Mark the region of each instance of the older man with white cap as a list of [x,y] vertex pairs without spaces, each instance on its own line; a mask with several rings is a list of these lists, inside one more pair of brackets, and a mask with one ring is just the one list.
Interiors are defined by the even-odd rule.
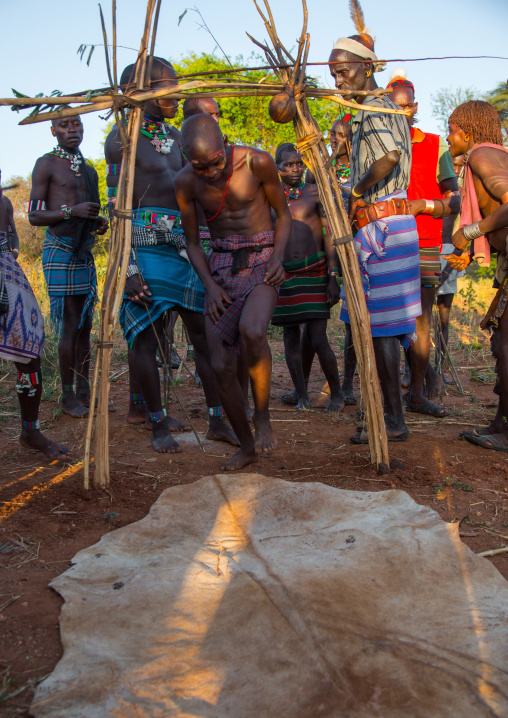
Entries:
[[[421,312],[418,234],[414,217],[410,214],[406,191],[409,185],[411,165],[411,137],[405,115],[359,110],[353,123],[351,154],[351,195],[348,213],[356,231],[355,244],[363,276],[377,366],[384,398],[385,419],[389,441],[404,441],[409,435],[403,412],[399,372],[401,342],[406,347],[415,337],[415,321]],[[361,105],[383,108],[401,109],[385,96],[355,94],[359,91],[374,91],[378,86],[372,74],[383,69],[374,51],[374,41],[366,32],[359,3],[353,3],[353,17],[359,35],[338,39],[330,56],[330,70],[338,90],[347,91]],[[367,443],[368,439],[364,431],[351,438],[354,443]],[[347,303],[343,301],[341,319],[349,323]]]

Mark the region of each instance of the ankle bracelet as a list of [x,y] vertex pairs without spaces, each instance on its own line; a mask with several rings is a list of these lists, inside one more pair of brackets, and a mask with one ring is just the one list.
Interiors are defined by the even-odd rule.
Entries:
[[160,423],[166,416],[166,411],[167,410],[163,409],[161,411],[153,412],[149,412],[149,415],[152,422],[156,423]]
[[40,428],[40,424],[39,420],[32,421],[28,421],[22,420],[22,428],[32,430],[39,430]]
[[145,401],[142,393],[130,393],[130,405],[140,405],[145,403]]
[[215,407],[207,407],[208,415],[211,417],[221,417],[221,419],[224,415],[224,411],[222,406],[217,406]]
[[68,385],[66,384],[62,384],[62,392],[65,393],[69,393],[73,392],[74,388],[74,385],[72,384]]
[[76,388],[82,388],[89,389],[90,387],[89,381],[85,379],[81,378],[77,378],[76,381]]

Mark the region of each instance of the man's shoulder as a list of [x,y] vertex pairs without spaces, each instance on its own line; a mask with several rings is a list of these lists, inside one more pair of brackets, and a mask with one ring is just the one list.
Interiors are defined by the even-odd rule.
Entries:
[[57,156],[49,152],[37,158],[34,167],[34,171],[49,170],[52,166],[56,164]]
[[365,105],[383,108],[400,109],[400,107],[393,102],[389,97],[385,96],[379,96],[373,95],[365,97]]
[[468,164],[474,166],[479,163],[493,161],[497,162],[501,159],[503,165],[508,166],[508,150],[500,145],[480,144],[471,151],[468,161]]
[[319,201],[319,191],[317,185],[312,183],[306,183],[304,187],[304,191],[305,193],[308,197],[316,200]]

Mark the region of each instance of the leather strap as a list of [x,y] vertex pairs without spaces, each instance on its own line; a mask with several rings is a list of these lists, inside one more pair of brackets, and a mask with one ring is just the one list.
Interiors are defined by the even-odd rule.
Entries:
[[359,208],[355,214],[354,222],[359,230],[375,220],[397,215],[410,215],[409,205],[406,199],[392,199],[380,201],[366,207]]

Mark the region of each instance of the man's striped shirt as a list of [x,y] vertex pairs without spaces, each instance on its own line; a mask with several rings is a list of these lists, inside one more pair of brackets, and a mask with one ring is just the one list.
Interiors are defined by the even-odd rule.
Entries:
[[[357,184],[373,163],[394,150],[400,153],[400,161],[392,171],[378,183],[364,193],[363,198],[367,203],[372,203],[398,190],[407,190],[410,181],[411,165],[411,139],[409,125],[405,116],[380,113],[359,110],[353,122],[353,128],[351,154],[351,175],[353,187]],[[401,108],[386,97],[366,96],[365,105],[399,109]]]

